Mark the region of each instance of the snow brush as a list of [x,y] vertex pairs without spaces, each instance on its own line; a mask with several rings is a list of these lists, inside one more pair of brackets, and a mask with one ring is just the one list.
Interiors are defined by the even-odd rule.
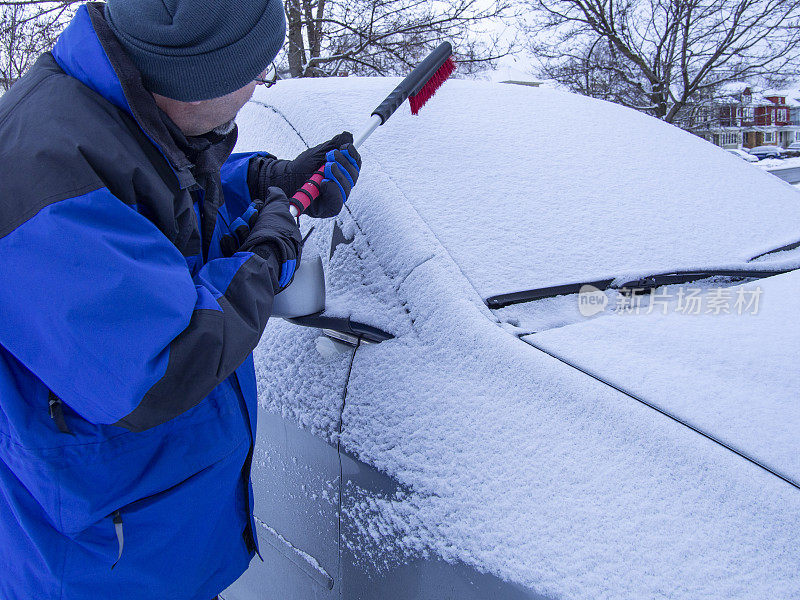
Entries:
[[[452,73],[455,67],[452,57],[452,46],[446,42],[439,46],[414,69],[372,113],[369,123],[354,139],[354,144],[357,148],[402,105],[406,98],[410,100],[412,114],[417,115],[422,106],[428,101]],[[273,316],[289,319],[296,324],[317,327],[319,323],[313,320],[306,322],[302,320],[313,315],[319,315],[325,310],[325,278],[321,257],[309,258],[305,256],[295,272],[293,283],[275,296],[272,309]],[[309,179],[315,183],[307,183],[292,196],[305,210],[319,195],[324,175],[324,165]],[[299,212],[295,206],[290,206],[291,214],[298,218]]]
[[[354,147],[359,148],[363,143],[379,126],[384,124],[406,99],[409,99],[412,115],[417,115],[421,109],[456,69],[452,57],[452,45],[445,41],[433,51],[394,89],[372,113],[369,123],[354,139]],[[292,197],[306,209],[319,196],[321,184],[324,178],[324,165],[309,178],[317,185],[308,182]],[[293,205],[290,210],[295,218],[300,214],[297,208]]]

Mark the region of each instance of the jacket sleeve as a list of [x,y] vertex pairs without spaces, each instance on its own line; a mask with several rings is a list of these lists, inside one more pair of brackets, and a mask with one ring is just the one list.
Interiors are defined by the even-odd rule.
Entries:
[[242,214],[253,200],[266,198],[269,194],[269,187],[279,187],[288,198],[297,191],[305,182],[309,175],[304,173],[296,174],[290,173],[288,167],[291,161],[277,158],[265,152],[241,153],[232,154],[221,169],[221,177],[226,201],[230,214]]
[[270,163],[277,161],[274,156],[265,152],[233,153],[223,165],[220,172],[226,206],[230,215],[239,215],[243,213],[251,202],[259,197],[257,176],[259,171],[258,166],[265,162]]
[[280,271],[277,258],[244,252],[208,262],[193,279],[182,254],[148,221],[103,188],[49,205],[0,239],[0,265],[0,343],[75,411],[92,423],[119,425],[137,431],[163,423],[196,405],[247,358],[258,342],[269,316]]

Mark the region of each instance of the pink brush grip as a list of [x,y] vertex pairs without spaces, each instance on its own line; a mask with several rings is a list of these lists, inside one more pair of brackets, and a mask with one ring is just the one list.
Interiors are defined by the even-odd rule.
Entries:
[[301,187],[308,195],[299,191],[294,194],[292,198],[301,204],[306,209],[309,207],[310,203],[318,197],[320,193],[320,189],[324,176],[324,164],[320,169],[311,176],[310,180],[318,184],[316,186],[308,182]]

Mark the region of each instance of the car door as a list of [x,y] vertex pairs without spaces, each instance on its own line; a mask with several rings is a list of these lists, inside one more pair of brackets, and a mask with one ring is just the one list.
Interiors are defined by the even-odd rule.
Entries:
[[256,556],[245,574],[221,596],[226,600],[265,600],[274,598],[311,599],[317,600],[339,597],[339,514],[341,487],[341,471],[338,449],[338,431],[341,420],[341,406],[352,350],[321,360],[314,341],[320,336],[319,330],[297,326],[280,320],[271,320],[255,355],[259,392],[258,424],[252,473],[254,496],[254,513],[261,560]]
[[[242,577],[220,596],[226,600],[266,600],[275,598],[310,599],[318,600],[339,597],[339,516],[341,481],[338,441],[344,392],[354,349],[344,348],[323,358],[317,349],[317,341],[322,335],[319,329],[299,326],[277,318],[271,318],[260,343],[254,352],[259,400],[257,434],[252,472],[256,526],[261,558],[256,557]],[[236,121],[247,123],[250,134],[236,151],[265,150],[280,156],[294,156],[307,148],[291,125],[276,111],[263,104],[251,101]],[[305,237],[304,256],[311,256],[319,252],[328,261],[321,248],[329,249],[332,227],[304,220],[302,227]]]

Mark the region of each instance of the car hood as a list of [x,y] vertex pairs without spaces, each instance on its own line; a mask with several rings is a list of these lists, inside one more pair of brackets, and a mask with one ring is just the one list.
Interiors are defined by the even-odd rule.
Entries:
[[[638,313],[621,311],[523,337],[531,344],[694,428],[800,486],[800,405],[797,401],[797,392],[800,388],[800,371],[796,364],[800,351],[797,319],[800,314],[800,272],[796,271],[743,285],[726,288],[706,288],[698,297],[697,312],[682,310],[677,300],[678,292],[693,286],[662,290],[665,301],[651,308],[643,307]],[[709,301],[715,297],[723,299],[718,314]]]
[[[371,517],[362,519],[364,536],[392,556],[411,557],[430,552],[449,561],[460,560],[553,598],[709,598],[796,597],[800,592],[800,491],[791,481],[797,451],[796,369],[789,361],[798,354],[796,327],[774,321],[751,347],[745,342],[760,326],[743,324],[734,336],[720,324],[716,342],[730,345],[727,366],[713,367],[701,339],[675,334],[662,342],[681,341],[687,356],[665,351],[674,362],[655,375],[662,340],[641,341],[639,360],[628,361],[624,332],[581,336],[564,328],[563,344],[571,350],[601,346],[617,380],[588,361],[564,360],[565,350],[554,337],[551,347],[536,348],[468,302],[453,262],[439,254],[408,272],[385,276],[397,289],[397,302],[381,305],[383,313],[369,322],[393,324],[396,339],[357,350],[346,390],[340,448],[397,479],[404,491],[388,497],[365,490],[348,490]],[[374,295],[376,268],[345,304],[354,307]],[[350,247],[369,265],[374,245],[356,233]],[[636,392],[656,403],[655,394],[665,395],[661,412],[637,400]],[[771,316],[797,314],[795,300]],[[764,308],[780,290],[772,286],[763,293]],[[762,342],[777,354],[764,360]],[[698,433],[702,427],[729,447]],[[727,398],[736,383],[742,387],[733,398]],[[721,385],[738,368],[737,379]]]
[[[387,205],[399,194],[410,204],[482,297],[615,275],[633,271],[658,271],[741,262],[769,249],[800,240],[800,197],[795,189],[767,173],[759,172],[724,150],[671,125],[615,104],[548,89],[457,80],[444,85],[416,118],[405,105],[365,143],[362,181],[349,202]],[[285,116],[311,146],[345,129],[356,132],[398,80],[379,78],[280,81],[276,87],[257,91],[255,98]],[[281,140],[273,140],[274,152],[280,152]]]

